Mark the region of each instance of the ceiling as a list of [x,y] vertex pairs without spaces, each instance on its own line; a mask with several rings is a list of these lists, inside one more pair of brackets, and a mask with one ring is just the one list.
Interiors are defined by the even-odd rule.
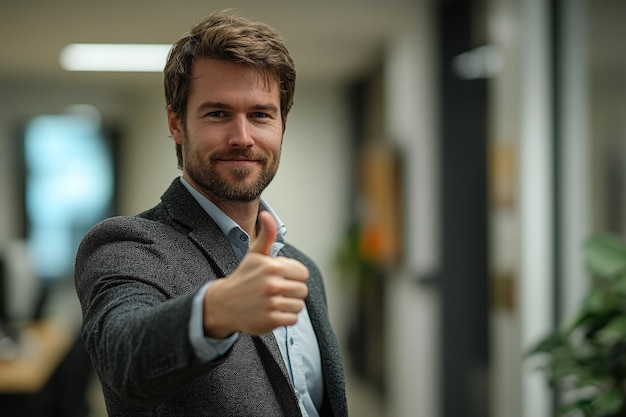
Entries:
[[371,66],[388,36],[399,28],[404,20],[410,18],[415,7],[413,0],[345,0],[341,1],[323,0],[311,1],[289,0],[234,0],[228,1],[206,0],[108,0],[104,1],[94,0],[2,0],[0,7],[0,78],[40,79],[58,81],[83,79],[90,81],[124,83],[140,86],[144,83],[153,84],[155,78],[160,79],[161,74],[67,73],[60,68],[58,57],[62,48],[69,43],[171,43],[190,29],[193,23],[213,11],[232,7],[245,17],[265,22],[276,28],[284,37],[298,68],[299,78],[317,77],[332,78],[348,77]]
[[[153,86],[161,81],[162,74],[88,73],[69,73],[61,70],[58,59],[59,53],[66,44],[77,42],[100,43],[112,42],[127,43],[172,43],[198,20],[213,11],[232,7],[244,16],[270,24],[282,33],[297,65],[299,81],[308,78],[345,79],[366,71],[375,64],[384,43],[395,33],[416,17],[418,0],[320,0],[313,1],[295,0],[178,0],[0,0],[0,79],[11,80],[66,82],[96,82],[126,87]],[[626,9],[622,0],[587,0],[589,17],[589,53],[595,74],[622,73],[626,66],[626,54],[619,40],[626,38]]]

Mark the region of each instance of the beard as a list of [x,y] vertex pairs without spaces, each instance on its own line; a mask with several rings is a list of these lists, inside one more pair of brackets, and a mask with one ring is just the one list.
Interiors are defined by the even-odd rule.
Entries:
[[[199,154],[194,152],[189,146],[189,141],[185,138],[186,145],[183,149],[183,158],[185,170],[188,175],[207,197],[214,197],[223,201],[240,202],[249,202],[259,198],[261,194],[274,178],[278,168],[279,154],[275,158],[271,158],[266,155],[253,152],[248,149],[237,149],[211,154],[207,161],[202,160]],[[231,167],[225,175],[218,170],[216,166],[220,160],[242,158],[258,161],[261,166],[261,172],[257,174],[255,167],[245,167],[241,166]]]

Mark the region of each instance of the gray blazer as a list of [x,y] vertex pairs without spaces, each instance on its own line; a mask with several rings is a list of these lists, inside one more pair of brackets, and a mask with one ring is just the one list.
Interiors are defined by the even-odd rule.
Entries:
[[[237,261],[225,236],[177,178],[162,197],[161,203],[138,216],[110,218],[94,226],[84,238],[78,251],[75,273],[76,287],[84,318],[81,333],[102,385],[109,416],[236,416],[249,417],[300,416],[297,400],[272,332],[256,337],[242,334],[224,357],[208,364],[198,363],[189,341],[188,326],[193,295],[203,283],[229,275],[237,266]],[[320,347],[325,388],[322,416],[347,416],[345,382],[339,348],[328,319],[325,292],[320,272],[311,260],[292,246],[286,244],[280,255],[300,260],[309,270],[307,307]]]

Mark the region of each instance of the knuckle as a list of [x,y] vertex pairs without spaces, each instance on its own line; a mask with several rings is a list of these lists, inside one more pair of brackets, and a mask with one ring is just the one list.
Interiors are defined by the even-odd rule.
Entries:
[[276,297],[272,297],[267,300],[267,306],[268,310],[273,311],[278,310],[280,307],[280,302],[278,298]]
[[264,289],[264,293],[269,296],[272,296],[277,294],[281,292],[282,288],[282,286],[279,280],[275,279],[269,279],[265,281]]

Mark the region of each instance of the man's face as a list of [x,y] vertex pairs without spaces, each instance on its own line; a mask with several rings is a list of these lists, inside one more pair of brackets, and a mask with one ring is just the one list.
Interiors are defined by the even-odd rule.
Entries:
[[186,120],[180,121],[168,108],[168,120],[172,136],[177,144],[182,144],[184,177],[212,201],[247,202],[257,199],[276,174],[279,163],[283,131],[280,109],[280,94],[278,81],[267,83],[265,78],[247,66],[226,61],[199,57],[194,62],[192,70],[193,78],[187,105]]

